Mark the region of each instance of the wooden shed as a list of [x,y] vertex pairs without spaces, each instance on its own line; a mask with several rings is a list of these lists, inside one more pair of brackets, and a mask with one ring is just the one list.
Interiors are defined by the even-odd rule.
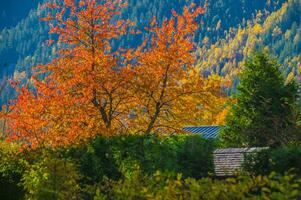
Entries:
[[240,170],[244,161],[244,158],[246,154],[255,153],[268,148],[261,148],[255,147],[253,148],[236,148],[218,149],[214,151],[214,159],[215,175],[219,177],[232,176],[234,176],[236,172]]

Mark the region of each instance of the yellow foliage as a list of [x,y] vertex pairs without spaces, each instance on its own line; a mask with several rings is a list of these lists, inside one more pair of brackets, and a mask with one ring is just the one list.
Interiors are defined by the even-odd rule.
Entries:
[[260,24],[256,23],[253,28],[253,32],[254,34],[258,34],[263,32],[263,28]]
[[292,72],[294,71],[290,72],[288,76],[287,75],[286,83],[288,83],[292,81],[293,81],[293,80],[295,77],[294,73]]

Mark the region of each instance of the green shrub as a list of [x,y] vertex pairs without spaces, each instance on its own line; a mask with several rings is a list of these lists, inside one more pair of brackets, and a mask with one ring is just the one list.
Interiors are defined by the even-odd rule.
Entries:
[[214,141],[205,140],[200,135],[176,135],[172,136],[118,136],[110,138],[98,137],[91,141],[89,145],[84,146],[81,148],[74,148],[67,151],[65,156],[71,158],[75,162],[82,177],[80,182],[82,187],[89,193],[94,190],[94,185],[102,181],[103,176],[113,180],[118,180],[123,176],[130,176],[138,165],[143,174],[148,175],[152,174],[159,170],[163,173],[175,176],[179,173],[183,174],[183,177],[189,177],[200,178],[208,175],[208,173],[213,173],[213,161],[212,154],[215,147]]
[[49,151],[44,151],[42,155],[24,172],[22,179],[22,186],[26,192],[25,199],[32,200],[52,200],[79,199],[80,195],[80,188],[78,184],[79,176],[76,170],[74,165],[71,161],[67,160],[57,157],[56,153]]
[[17,145],[7,143],[3,142],[0,142],[0,199],[10,200],[17,199],[21,199],[24,195],[24,191],[21,185],[19,185],[21,179],[24,172],[28,166],[28,162],[24,159],[23,155],[19,152],[20,147]]
[[100,200],[104,199],[111,200],[150,200],[154,199],[159,200],[172,200],[183,199],[200,200],[198,199],[215,200],[266,199],[296,199],[301,198],[301,180],[297,178],[293,175],[287,174],[283,176],[278,176],[274,173],[268,176],[260,176],[256,177],[244,176],[223,180],[216,180],[209,178],[205,178],[198,180],[190,178],[184,180],[179,174],[176,178],[156,172],[154,175],[143,175],[137,170],[130,176],[118,181],[107,180],[100,185],[96,191],[94,200]]
[[[297,176],[284,172],[288,169],[295,167],[295,172],[300,173],[300,163],[300,147],[289,147],[281,149],[264,151],[256,156],[263,156],[258,159],[247,158],[251,170],[259,166],[259,170],[264,170],[267,165],[267,170],[259,173],[271,175],[262,175],[255,177],[245,175],[225,180],[218,180],[208,177],[208,173],[212,172],[213,168],[212,159],[212,153],[216,144],[212,141],[205,140],[198,136],[180,136],[167,137],[147,136],[122,136],[110,138],[98,137],[85,146],[60,150],[39,149],[35,151],[19,153],[19,146],[4,143],[0,145],[0,154],[2,161],[0,165],[1,182],[2,189],[1,199],[15,199],[52,200],[67,199],[124,200],[131,199],[135,200],[162,199],[168,200],[187,199],[219,199],[223,200],[242,199],[301,199],[301,180]],[[267,157],[270,162],[262,163]],[[269,173],[274,170],[280,173]],[[255,163],[261,159],[262,162]]]
[[292,170],[300,177],[301,177],[301,146],[286,146],[288,147],[284,147],[276,149],[269,149],[256,153],[257,154],[252,154],[246,157],[244,167],[246,171],[256,174],[266,175],[273,171],[277,172],[278,173],[283,174],[287,171]]
[[213,162],[212,153],[215,147],[214,142],[204,139],[200,136],[196,135],[175,135],[173,136],[165,137],[151,136],[119,136],[108,138],[99,137],[93,140],[89,145],[79,149],[70,149],[68,156],[74,158],[75,162],[80,166],[80,171],[93,182],[99,182],[101,177],[104,175],[112,179],[119,179],[122,171],[130,171],[133,165],[138,164],[140,167],[143,173],[151,174],[158,170],[175,174],[182,173],[184,177],[190,177],[199,178],[205,176],[210,172],[213,172]]
[[[3,190],[1,199],[9,199],[12,193],[20,192],[19,199],[25,195],[25,199],[65,199],[80,198],[87,199],[91,199],[91,194],[95,193],[95,189],[97,184],[107,179],[118,181],[121,177],[132,177],[138,165],[144,175],[150,175],[159,170],[170,176],[176,176],[177,173],[181,173],[185,177],[201,178],[213,172],[212,153],[215,147],[214,141],[204,140],[201,136],[183,135],[168,136],[118,136],[110,138],[98,137],[80,147],[53,150],[47,149],[38,149],[34,151],[25,152],[17,154],[19,147],[7,144],[6,148],[2,147],[1,157],[3,161],[0,165],[1,182],[4,189],[6,185],[12,186],[11,191]],[[10,180],[10,184],[6,183]]]
[[193,135],[195,136],[185,137],[185,141],[179,150],[177,163],[178,161],[179,165],[179,170],[176,172],[183,174],[184,177],[191,177],[199,179],[200,178],[208,176],[208,173],[213,173],[214,171],[213,156],[213,152],[216,147],[215,142],[215,141],[206,140],[202,139],[197,135]]

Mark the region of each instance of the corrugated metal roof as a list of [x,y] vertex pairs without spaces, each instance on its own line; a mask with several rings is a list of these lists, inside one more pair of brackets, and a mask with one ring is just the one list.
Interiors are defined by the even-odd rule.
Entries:
[[217,138],[222,127],[223,126],[193,126],[189,127],[184,127],[183,130],[194,134],[202,134],[205,139],[213,139]]

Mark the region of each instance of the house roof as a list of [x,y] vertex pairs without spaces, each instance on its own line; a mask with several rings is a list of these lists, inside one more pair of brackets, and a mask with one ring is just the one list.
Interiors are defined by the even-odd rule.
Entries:
[[249,154],[258,152],[268,148],[262,148],[254,147],[252,148],[236,148],[218,149],[214,151],[214,159],[215,175],[220,177],[227,176],[231,176],[235,175],[237,171],[241,169],[244,162],[244,158],[246,154]]
[[195,134],[202,134],[205,139],[214,139],[218,137],[220,131],[223,126],[192,126],[188,127],[184,127],[183,130],[187,132],[189,132]]
[[264,147],[253,147],[251,148],[230,148],[222,149],[218,149],[214,151],[214,154],[227,154],[244,153],[248,153],[257,152],[268,148]]

